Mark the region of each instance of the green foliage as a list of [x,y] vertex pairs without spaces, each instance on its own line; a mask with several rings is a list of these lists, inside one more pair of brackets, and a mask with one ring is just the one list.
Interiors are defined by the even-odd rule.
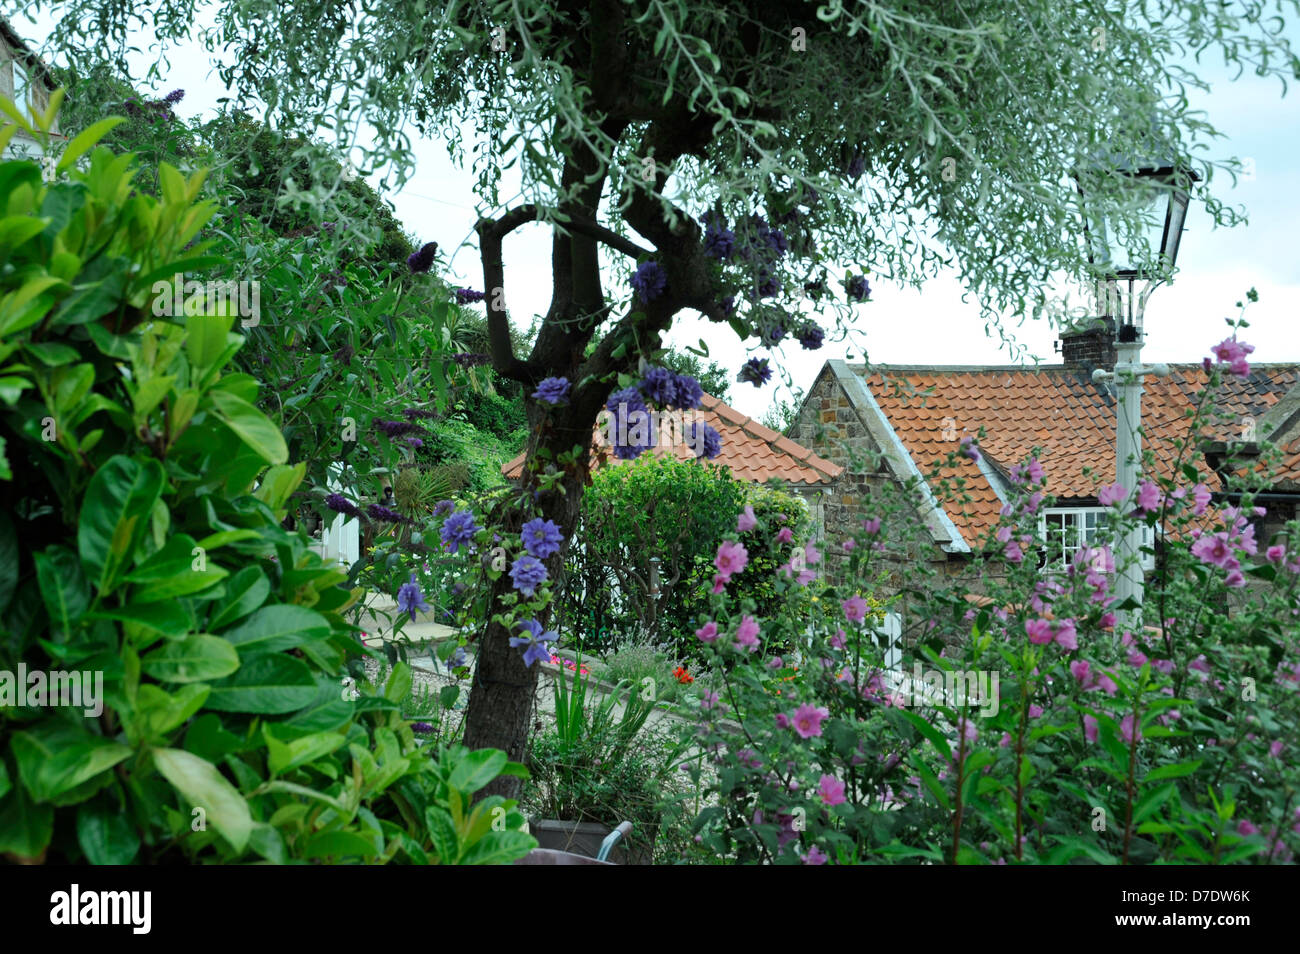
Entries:
[[[686,646],[699,588],[712,580],[711,564],[718,540],[733,524],[745,489],[721,466],[649,454],[629,463],[607,466],[594,473],[591,486],[584,496],[581,527],[567,554],[566,585],[559,599],[558,623],[586,649],[611,649],[638,630]],[[659,598],[651,599],[651,557],[659,557]]]
[[[645,454],[631,463],[604,467],[593,475],[592,485],[584,496],[581,529],[567,557],[565,588],[559,599],[559,624],[585,648],[607,651],[634,637],[669,646],[678,659],[698,658],[699,608],[706,603],[716,571],[712,561],[725,534],[735,530],[737,513],[748,503],[774,526],[780,514],[793,532],[806,534],[810,519],[806,505],[795,495],[778,487],[743,485],[720,466]],[[777,562],[752,532],[740,538],[753,553],[751,566],[733,578],[733,588],[756,599],[765,613],[779,600],[771,581]],[[651,599],[651,556],[659,558],[659,598]]]
[[[204,179],[161,164],[157,199],[134,189],[132,161],[92,142],[102,129],[72,140],[59,165],[62,180],[46,184],[36,162],[0,163],[0,448],[0,700],[0,851],[12,859],[63,862],[388,861],[462,863],[512,860],[533,846],[510,802],[468,799],[497,774],[522,772],[499,752],[422,752],[399,708],[412,683],[409,668],[397,666],[381,690],[360,679],[361,650],[342,614],[359,594],[341,585],[347,575],[279,525],[307,467],[292,463],[284,436],[257,407],[259,382],[228,367],[246,339],[232,330],[236,315],[197,296],[170,302],[170,275],[207,268],[205,243],[192,244],[214,207],[198,199]],[[70,692],[33,695],[43,682],[14,683],[25,670]]]
[[555,678],[555,729],[535,738],[529,768],[536,781],[525,797],[532,809],[542,817],[573,821],[590,821],[612,827],[625,820],[632,821],[631,849],[651,847],[663,809],[661,793],[678,747],[661,733],[645,728],[655,704],[654,693],[638,684],[619,683],[612,692],[595,702],[589,678],[575,672],[570,686],[563,666]]

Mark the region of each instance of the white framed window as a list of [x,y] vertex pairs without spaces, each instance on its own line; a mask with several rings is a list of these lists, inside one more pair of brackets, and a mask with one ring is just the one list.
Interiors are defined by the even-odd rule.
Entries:
[[[1045,545],[1045,559],[1042,565],[1047,569],[1062,571],[1069,567],[1080,550],[1092,545],[1107,525],[1111,509],[1098,507],[1080,507],[1076,508],[1050,508],[1039,516],[1039,538]],[[1141,546],[1154,549],[1155,528],[1143,525]],[[1143,570],[1154,569],[1154,552],[1141,554]]]
[[16,59],[12,61],[13,77],[13,88],[14,94],[12,98],[19,111],[26,117],[31,118],[33,110],[30,101],[33,91],[28,70]]

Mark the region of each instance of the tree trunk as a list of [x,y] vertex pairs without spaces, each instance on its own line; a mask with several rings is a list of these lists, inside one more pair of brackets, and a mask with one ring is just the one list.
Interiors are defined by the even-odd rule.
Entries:
[[[540,666],[525,666],[520,649],[509,646],[509,638],[519,634],[489,621],[479,640],[477,663],[466,716],[464,745],[472,749],[495,748],[504,750],[512,761],[525,762],[532,723],[531,717]],[[524,491],[533,495],[535,504],[525,511],[520,505],[527,497],[510,497],[490,521],[503,534],[518,533],[523,523],[537,515],[555,522],[565,539],[560,551],[545,561],[550,581],[558,578],[578,520],[588,473],[588,461],[585,452],[565,472],[560,491],[540,492],[532,489],[536,481],[527,469],[542,446],[555,455],[572,450],[576,443],[589,448],[596,414],[586,407],[559,407],[548,411],[543,428],[534,427],[522,480]],[[495,794],[517,799],[522,783],[517,777],[503,776],[484,789],[479,797]],[[488,616],[500,611],[500,597],[514,590],[508,572],[491,585]],[[554,611],[550,603],[535,615],[545,630]]]

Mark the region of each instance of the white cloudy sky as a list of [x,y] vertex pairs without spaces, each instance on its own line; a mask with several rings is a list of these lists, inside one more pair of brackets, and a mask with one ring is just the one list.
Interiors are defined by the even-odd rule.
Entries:
[[[1231,230],[1214,230],[1205,209],[1194,204],[1188,216],[1175,282],[1154,292],[1146,311],[1147,346],[1143,357],[1150,361],[1198,361],[1225,333],[1224,318],[1235,313],[1233,305],[1253,285],[1261,298],[1246,314],[1251,326],[1242,336],[1258,347],[1253,358],[1263,361],[1300,361],[1300,258],[1295,225],[1300,215],[1300,105],[1295,92],[1283,99],[1279,82],[1246,74],[1234,81],[1226,68],[1202,65],[1198,71],[1213,85],[1211,94],[1192,93],[1192,106],[1203,109],[1225,137],[1216,144],[1222,156],[1234,155],[1253,162],[1254,176],[1233,186],[1228,178],[1218,185],[1218,194],[1231,204],[1245,206],[1250,224]],[[962,287],[955,277],[939,277],[919,291],[873,282],[873,302],[859,307],[854,329],[865,334],[872,361],[910,364],[1007,363],[1011,360],[996,339],[987,336],[975,302],[962,303]],[[476,288],[482,285],[476,247],[457,245],[472,238],[475,214],[472,176],[454,167],[440,142],[416,142],[417,172],[399,193],[389,195],[402,222],[419,242],[436,240],[450,257],[451,277]],[[516,323],[526,328],[532,315],[544,312],[549,302],[549,239],[542,227],[530,226],[515,232],[505,247],[507,302]],[[180,87],[188,91],[179,111],[192,117],[210,111],[227,92],[198,44],[169,51],[170,66],[158,91]],[[715,358],[733,369],[744,360],[744,348],[729,331],[692,316],[682,316],[669,339],[676,344],[693,344],[703,336]],[[846,344],[829,344],[819,352],[805,352],[796,345],[778,362],[796,383],[807,387],[826,358],[845,356]],[[1033,354],[1051,363],[1056,333],[1043,322],[1026,322],[1016,329],[1016,338]],[[749,415],[760,418],[776,393],[789,397],[774,384],[762,389],[733,384],[732,404]],[[48,31],[49,20],[10,16],[14,26],[38,48]],[[132,66],[140,74],[148,63],[139,53]],[[1287,28],[1300,47],[1300,24]],[[140,37],[135,45],[148,49],[152,37]],[[1017,316],[1005,316],[1009,326],[1017,326]]]

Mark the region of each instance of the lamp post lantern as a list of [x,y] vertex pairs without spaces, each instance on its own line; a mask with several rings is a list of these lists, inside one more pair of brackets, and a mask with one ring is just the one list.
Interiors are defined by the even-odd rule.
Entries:
[[[1144,375],[1167,376],[1167,365],[1142,365],[1140,355],[1144,337],[1144,309],[1152,290],[1173,274],[1189,202],[1188,184],[1199,179],[1198,175],[1171,162],[1132,166],[1114,162],[1074,174],[1085,213],[1084,233],[1095,285],[1098,316],[1113,321],[1116,332],[1116,363],[1113,371],[1095,370],[1092,379],[1116,385],[1116,450],[1115,481],[1126,491],[1126,510],[1132,509],[1141,470],[1141,403]],[[1126,629],[1140,628],[1144,581],[1141,557],[1142,527],[1132,525],[1117,539],[1115,595],[1120,606],[1132,600],[1138,607],[1117,611],[1118,623]],[[1091,197],[1084,184],[1099,183],[1104,177],[1119,180],[1119,214],[1135,212],[1131,206],[1141,206],[1144,219],[1155,222],[1159,231],[1125,240],[1100,211],[1089,207]],[[1121,258],[1135,243],[1140,252],[1136,258]],[[1157,248],[1159,258],[1152,264],[1147,256]],[[1140,294],[1134,290],[1139,280],[1146,283]],[[1128,286],[1121,295],[1120,282]]]

